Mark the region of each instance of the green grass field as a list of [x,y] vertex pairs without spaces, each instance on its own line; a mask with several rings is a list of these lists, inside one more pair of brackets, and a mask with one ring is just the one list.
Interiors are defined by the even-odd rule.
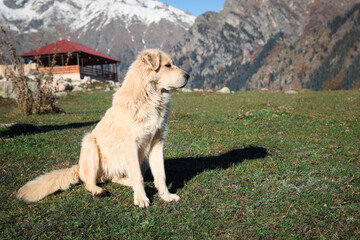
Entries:
[[[0,239],[238,239],[360,239],[360,91],[303,92],[297,95],[267,92],[247,92],[225,95],[214,93],[174,93],[169,135],[166,143],[165,158],[168,185],[171,192],[175,192],[182,198],[176,203],[165,203],[159,198],[150,175],[145,176],[146,190],[152,204],[147,210],[134,207],[132,189],[108,182],[102,186],[111,194],[102,198],[93,198],[82,184],[74,186],[68,191],[52,195],[35,204],[27,204],[15,198],[16,190],[28,181],[51,170],[68,167],[77,163],[82,136],[94,127],[111,103],[112,93],[99,92],[74,94],[59,100],[59,104],[67,113],[38,116],[21,116],[14,113],[15,104],[7,100],[0,100],[0,155],[1,159],[0,190]],[[17,123],[11,126],[4,123]]]

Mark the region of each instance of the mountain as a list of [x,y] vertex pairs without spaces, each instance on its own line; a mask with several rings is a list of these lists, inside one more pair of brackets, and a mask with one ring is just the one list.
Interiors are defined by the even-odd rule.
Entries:
[[145,48],[157,48],[167,51],[182,38],[194,21],[196,17],[188,13],[180,10],[159,1],[147,0],[0,0],[0,25],[9,26],[11,35],[16,36],[16,48],[19,53],[27,52],[38,47],[37,39],[42,39],[42,45],[61,39],[77,42],[122,61],[119,67],[123,76],[129,66],[139,52]]
[[[325,89],[352,88],[357,86],[359,67],[359,5],[359,1],[345,0],[226,0],[220,13],[208,12],[198,17],[181,42],[175,45],[172,52],[178,65],[189,71],[192,77],[189,87],[198,88],[220,88],[226,86],[235,91],[243,89],[251,90],[264,88],[271,89],[284,89],[305,87],[317,90]],[[331,67],[331,73],[324,74]]]
[[271,89],[302,88],[307,88],[316,90],[360,89],[360,2],[348,10],[345,14],[339,15],[326,23],[319,26],[313,24],[308,26],[304,31],[300,37],[294,44],[287,47],[280,41],[278,42],[262,65],[247,84],[254,89],[263,87]]

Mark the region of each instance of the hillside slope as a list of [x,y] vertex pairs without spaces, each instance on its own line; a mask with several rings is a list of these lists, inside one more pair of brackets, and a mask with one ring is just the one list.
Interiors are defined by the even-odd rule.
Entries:
[[[199,16],[186,35],[184,40],[177,44],[173,49],[176,61],[192,75],[191,87],[202,88],[220,88],[228,85],[232,90],[269,88],[274,89],[284,89],[296,87],[306,87],[319,90],[324,86],[317,87],[309,82],[310,73],[320,67],[326,56],[318,56],[319,60],[314,56],[322,49],[326,49],[330,53],[337,42],[341,40],[347,32],[352,31],[356,35],[357,24],[356,20],[358,12],[357,1],[351,0],[331,1],[319,0],[274,0],[264,1],[260,0],[246,1],[227,0],[219,13],[209,12]],[[351,44],[354,53],[348,53],[349,57],[347,63],[353,70],[357,67],[352,64],[356,59],[358,41],[354,40]],[[337,19],[341,19],[341,23],[331,23]],[[321,34],[324,38],[321,42],[317,41]],[[310,63],[311,67],[304,67]],[[304,57],[299,57],[302,53]]]
[[248,86],[253,89],[264,88],[274,89],[293,88],[307,88],[315,90],[324,90],[351,89],[360,87],[360,66],[359,62],[360,56],[360,4],[355,4],[347,13],[338,16],[324,25],[307,29],[300,37],[298,41],[288,47],[280,41],[265,61],[262,66],[250,80]]

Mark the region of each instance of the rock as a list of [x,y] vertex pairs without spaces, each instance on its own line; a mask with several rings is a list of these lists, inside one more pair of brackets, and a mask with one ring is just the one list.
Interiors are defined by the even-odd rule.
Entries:
[[32,81],[29,81],[28,84],[28,86],[31,92],[33,92],[33,93],[37,91],[37,83]]
[[1,81],[0,84],[0,97],[7,98],[15,98],[15,95],[12,88],[12,83],[9,81]]
[[79,86],[83,83],[80,81],[72,81],[71,85],[72,84],[74,86]]
[[114,88],[112,89],[115,91],[117,91],[121,88],[121,84],[120,83],[116,83]]
[[85,76],[83,80],[82,78],[81,82],[80,80],[81,84],[85,84],[86,85],[91,83],[91,78],[87,76]]
[[65,92],[56,92],[55,95],[55,97],[63,97],[67,95],[67,93]]
[[58,81],[57,88],[57,89],[59,92],[64,91],[72,91],[70,90],[72,87],[68,82],[62,81]]
[[115,82],[113,81],[106,81],[105,83],[112,87],[115,87]]
[[105,92],[108,92],[112,90],[108,87],[106,87]]
[[[13,93],[13,89],[11,81],[1,81],[0,84],[0,96],[4,98],[14,98],[16,97],[14,91]],[[30,81],[28,82],[28,86],[31,92],[36,92],[37,90],[37,86],[36,82]]]
[[67,91],[71,91],[75,88],[71,85],[69,84],[67,85],[66,85],[64,90]]
[[27,75],[28,78],[32,80],[35,80],[36,78],[36,76],[34,75]]
[[192,92],[192,90],[188,88],[182,88],[181,91],[184,92]]
[[287,94],[298,94],[298,92],[294,90],[288,90],[283,93]]
[[221,90],[217,91],[217,92],[225,94],[227,94],[231,93],[230,89],[227,87],[222,88]]
[[84,89],[78,86],[75,86],[72,90],[72,92],[79,92],[84,91]]
[[[12,82],[10,81],[1,81],[0,84],[0,96],[4,98],[15,98],[15,92],[13,92]],[[30,81],[28,82],[28,86],[31,92],[36,92],[37,90],[37,86],[36,82]]]

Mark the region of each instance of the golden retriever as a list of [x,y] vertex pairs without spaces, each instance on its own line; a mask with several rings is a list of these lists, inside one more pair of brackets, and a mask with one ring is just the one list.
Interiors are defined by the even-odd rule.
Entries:
[[145,192],[142,172],[146,171],[149,165],[154,178],[154,183],[162,199],[168,202],[180,200],[177,194],[170,194],[166,185],[163,153],[164,143],[168,130],[168,121],[170,106],[170,90],[184,87],[189,79],[189,75],[174,65],[170,57],[161,50],[144,50],[129,68],[122,86],[114,95],[112,107],[107,110],[104,116],[92,132],[87,134],[83,139],[80,154],[79,163],[67,169],[56,170],[38,177],[24,185],[17,193],[17,197],[28,202],[35,202],[59,190],[65,190],[80,180],[85,183],[85,188],[95,196],[101,195],[104,191],[97,183],[106,181],[110,181],[132,187],[134,194],[134,204],[140,207],[149,207],[149,201]]

